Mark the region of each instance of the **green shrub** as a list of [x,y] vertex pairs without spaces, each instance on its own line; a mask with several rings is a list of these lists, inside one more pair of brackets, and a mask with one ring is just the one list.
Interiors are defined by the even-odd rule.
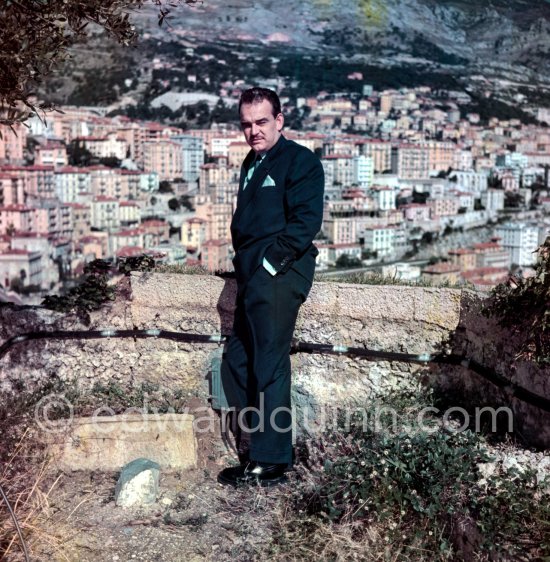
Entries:
[[111,264],[104,260],[96,259],[85,266],[84,272],[86,276],[81,284],[70,289],[66,295],[48,295],[43,299],[42,304],[44,307],[62,312],[68,312],[73,310],[85,314],[90,311],[99,309],[104,303],[114,300],[115,296],[115,289],[108,284],[109,274],[111,268]]
[[501,284],[493,289],[490,300],[483,310],[483,314],[489,317],[493,316],[497,317],[501,325],[509,330],[520,339],[519,356],[543,364],[550,364],[550,236],[545,241],[538,249],[538,257],[534,277],[525,278],[514,278],[505,284]]
[[379,431],[362,423],[364,419],[352,418],[346,429],[341,424],[308,443],[303,452],[304,468],[300,469],[302,478],[284,507],[285,520],[272,548],[284,559],[284,553],[292,551],[297,559],[311,560],[332,553],[329,559],[339,560],[354,559],[355,549],[359,543],[370,552],[363,560],[469,560],[475,552],[476,560],[508,560],[524,554],[528,560],[550,555],[550,508],[542,495],[546,483],[537,483],[534,471],[505,470],[500,462],[493,476],[484,478],[479,466],[492,460],[487,450],[483,436],[469,431],[456,432],[432,420],[434,424],[430,430],[411,424],[414,412],[397,403],[395,410],[404,413],[402,428],[397,432]]

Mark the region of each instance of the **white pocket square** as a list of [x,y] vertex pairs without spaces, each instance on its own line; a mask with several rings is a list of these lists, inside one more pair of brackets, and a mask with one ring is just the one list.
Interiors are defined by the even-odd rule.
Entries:
[[274,181],[271,177],[270,175],[267,175],[262,185],[262,187],[267,187],[276,186],[276,185]]

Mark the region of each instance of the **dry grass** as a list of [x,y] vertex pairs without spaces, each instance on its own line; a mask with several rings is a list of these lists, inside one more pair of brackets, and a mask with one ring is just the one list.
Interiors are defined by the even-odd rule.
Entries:
[[[55,523],[55,533],[50,530],[53,526],[48,523],[53,515],[50,505],[50,496],[58,484],[62,474],[54,478],[50,469],[50,461],[45,454],[45,449],[38,439],[32,424],[28,423],[29,415],[22,413],[6,415],[4,410],[0,419],[0,428],[4,437],[0,447],[0,485],[9,502],[18,523],[31,560],[39,559],[38,554],[44,547],[50,552],[55,552],[59,561],[64,559],[60,548],[64,540],[65,531],[63,526]],[[0,499],[0,559],[18,562],[25,559],[24,550],[11,513],[4,500]]]
[[[350,512],[343,516],[340,523],[333,522],[326,517],[306,513],[307,509],[296,511],[296,506],[291,493],[281,498],[275,511],[275,518],[273,542],[264,553],[271,562],[315,562],[319,561],[344,562],[350,561],[373,562],[402,562],[406,561],[423,562],[434,562],[434,551],[424,547],[423,534],[433,534],[433,524],[426,518],[420,535],[418,521],[409,520],[398,513],[381,523],[376,517],[354,520],[354,513]],[[302,465],[296,465],[296,475],[299,481],[297,488],[313,490],[316,486],[316,480],[311,471]],[[414,538],[417,533],[419,538]]]

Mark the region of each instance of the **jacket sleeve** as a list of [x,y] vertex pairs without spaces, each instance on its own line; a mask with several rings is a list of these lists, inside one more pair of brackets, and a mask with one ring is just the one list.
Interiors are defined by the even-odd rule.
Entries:
[[289,269],[294,261],[306,252],[322,225],[324,197],[324,171],[322,165],[317,156],[307,149],[303,148],[297,152],[289,167],[285,192],[285,198],[287,221],[285,230],[277,236],[275,243],[269,246],[264,256],[272,267],[279,273],[284,273]]

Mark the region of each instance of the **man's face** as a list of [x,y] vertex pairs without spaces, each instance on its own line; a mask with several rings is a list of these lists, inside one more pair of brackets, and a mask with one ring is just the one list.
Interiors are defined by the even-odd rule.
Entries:
[[272,111],[272,106],[270,102],[264,99],[260,102],[241,105],[240,114],[241,125],[247,144],[257,153],[264,153],[274,146],[280,137],[284,122],[284,116],[280,113],[274,118]]

